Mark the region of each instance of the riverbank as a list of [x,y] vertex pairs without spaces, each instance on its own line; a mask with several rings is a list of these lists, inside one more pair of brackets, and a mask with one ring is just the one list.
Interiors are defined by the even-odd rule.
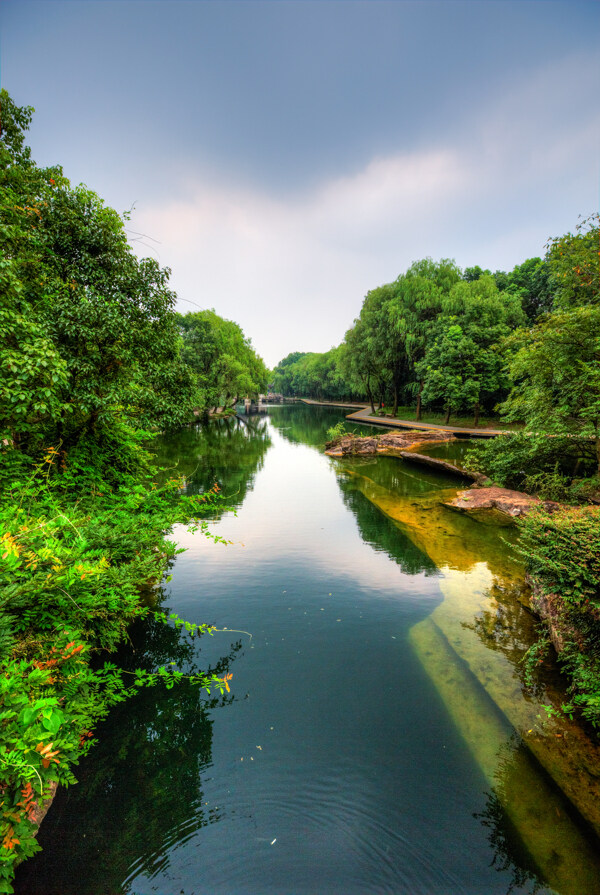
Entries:
[[345,418],[352,422],[357,422],[392,429],[405,429],[429,431],[434,430],[439,430],[451,433],[457,436],[484,438],[495,437],[499,435],[506,434],[505,430],[496,429],[474,428],[425,423],[373,415],[369,404],[355,403],[325,402],[301,398],[301,402],[310,405],[329,407],[336,407],[342,409],[355,409]]
[[[3,601],[0,607],[0,645],[4,672],[0,678],[0,707],[3,719],[0,826],[0,892],[12,892],[11,882],[16,866],[39,850],[35,836],[58,787],[75,783],[74,769],[93,743],[94,726],[118,703],[137,693],[140,687],[163,683],[170,686],[183,676],[177,666],[129,673],[109,661],[132,622],[160,609],[142,591],[162,579],[177,550],[167,534],[175,523],[207,524],[202,520],[218,495],[182,498],[180,476],[158,487],[147,467],[140,466],[136,474],[120,472],[116,481],[109,476],[77,477],[61,468],[59,452],[50,449],[43,464],[5,485],[0,513],[0,576],[3,586]],[[14,449],[7,445],[3,450],[4,469],[14,460]],[[195,683],[223,685],[216,680],[194,676]]]

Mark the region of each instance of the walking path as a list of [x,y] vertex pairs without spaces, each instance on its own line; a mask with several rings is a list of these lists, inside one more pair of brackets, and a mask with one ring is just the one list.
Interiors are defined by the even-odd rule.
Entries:
[[396,428],[426,430],[435,429],[448,431],[458,436],[463,435],[486,438],[506,434],[503,430],[485,428],[468,428],[437,424],[430,424],[412,421],[378,417],[372,415],[369,404],[319,401],[308,399],[300,399],[303,404],[336,407],[342,409],[350,409],[354,408],[354,412],[345,417],[350,421],[366,423],[392,429]]

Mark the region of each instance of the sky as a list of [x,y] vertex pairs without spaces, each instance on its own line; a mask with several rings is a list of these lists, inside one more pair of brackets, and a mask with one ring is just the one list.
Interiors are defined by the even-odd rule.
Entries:
[[393,280],[417,259],[451,257],[460,265],[508,270],[529,257],[542,256],[547,239],[575,229],[580,217],[598,210],[600,189],[600,3],[595,0],[303,0],[0,0],[0,81],[17,103],[37,109],[28,138],[38,165],[61,164],[72,183],[84,182],[120,212],[133,209],[128,227],[134,250],[171,269],[180,312],[209,308],[238,323],[271,368],[290,351],[325,351],[341,342],[368,290]]

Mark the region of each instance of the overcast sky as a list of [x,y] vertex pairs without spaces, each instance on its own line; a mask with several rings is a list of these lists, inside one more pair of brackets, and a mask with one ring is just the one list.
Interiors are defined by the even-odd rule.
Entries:
[[364,0],[184,0],[1,0],[1,82],[17,103],[37,108],[29,141],[38,164],[60,163],[73,183],[85,182],[120,212],[135,206],[130,228],[148,236],[134,246],[169,267],[182,312],[207,307],[239,323],[270,367],[292,350],[323,351],[339,343],[359,312],[366,290],[392,280],[417,258],[453,257],[459,265],[506,269],[543,252],[546,238],[574,229],[580,216],[598,210],[600,163],[600,2],[529,0],[440,0]]

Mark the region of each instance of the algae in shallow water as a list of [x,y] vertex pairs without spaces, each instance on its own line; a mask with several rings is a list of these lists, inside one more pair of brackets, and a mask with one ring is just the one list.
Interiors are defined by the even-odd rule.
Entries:
[[[437,566],[443,600],[426,620],[413,627],[409,639],[479,766],[494,788],[535,864],[557,890],[568,895],[594,891],[600,870],[597,847],[569,815],[569,806],[600,835],[600,751],[577,724],[565,718],[547,718],[543,704],[559,705],[566,697],[557,684],[534,695],[525,687],[520,660],[535,636],[530,624],[525,633],[514,630],[515,622],[524,614],[525,587],[523,566],[506,541],[505,532],[452,513],[442,505],[456,489],[432,490],[417,496],[398,493],[353,470],[346,471],[354,487],[398,526]],[[510,785],[498,786],[497,777],[508,742],[515,738],[526,745],[514,762]]]

